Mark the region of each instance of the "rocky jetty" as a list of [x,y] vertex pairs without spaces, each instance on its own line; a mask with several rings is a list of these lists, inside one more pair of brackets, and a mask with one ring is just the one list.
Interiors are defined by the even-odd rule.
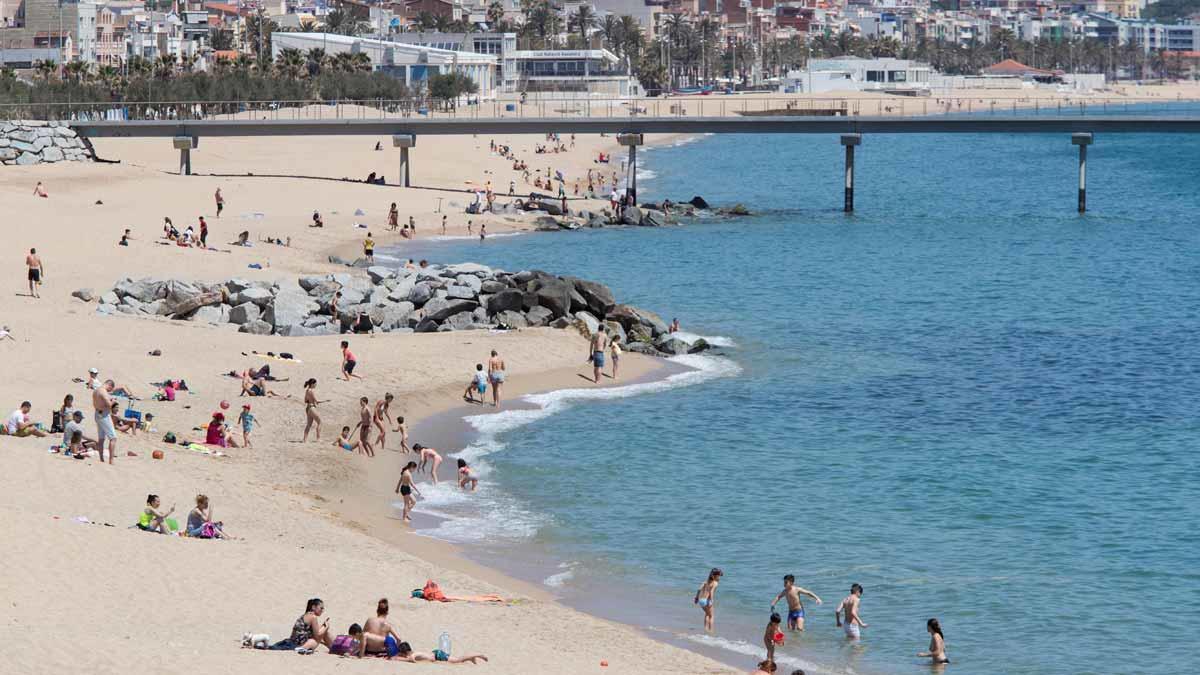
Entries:
[[151,279],[122,279],[110,290],[97,294],[91,289],[79,289],[71,294],[82,302],[98,301],[96,313],[152,316],[214,324],[233,324],[242,333],[289,336],[329,335],[352,331],[360,316],[368,317],[374,330],[389,332],[439,332],[477,329],[538,327],[575,328],[590,336],[603,324],[611,334],[620,335],[629,350],[652,354],[675,355],[701,350],[669,335],[667,325],[656,313],[617,302],[609,288],[602,283],[533,270],[511,273],[472,263],[411,269],[371,266],[359,271],[300,277],[288,282],[254,281],[236,278],[214,283]]
[[17,121],[4,122],[0,130],[0,162],[6,165],[28,165],[66,161],[90,161],[93,157],[93,152],[86,140],[78,136],[74,129],[56,121]]

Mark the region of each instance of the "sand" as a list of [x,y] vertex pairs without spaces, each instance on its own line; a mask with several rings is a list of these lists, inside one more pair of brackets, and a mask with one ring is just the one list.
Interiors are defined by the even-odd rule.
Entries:
[[[496,673],[567,672],[731,672],[716,661],[648,638],[635,629],[592,617],[556,604],[549,592],[466,561],[452,546],[414,534],[392,515],[393,486],[406,455],[388,448],[373,458],[351,455],[331,446],[341,425],[353,425],[358,396],[397,395],[392,412],[416,420],[462,406],[461,391],[475,363],[497,348],[509,365],[508,395],[585,385],[587,341],[574,330],[533,329],[504,334],[479,332],[351,337],[365,381],[338,381],[340,336],[289,338],[241,335],[232,328],[122,315],[105,317],[69,294],[82,286],[104,291],[122,277],[290,279],[300,274],[345,270],[324,261],[331,250],[359,247],[363,234],[352,223],[367,222],[381,246],[401,241],[381,228],[391,201],[416,218],[419,237],[440,229],[437,199],[450,214],[450,235],[463,230],[466,218],[448,204],[467,195],[446,190],[470,180],[508,185],[509,162],[487,154],[487,139],[454,138],[422,144],[413,178],[432,189],[404,190],[322,179],[173,174],[177,155],[164,140],[101,140],[99,154],[122,163],[7,167],[0,174],[0,206],[6,213],[9,290],[0,296],[0,323],[10,327],[17,340],[0,342],[7,374],[0,386],[4,414],[31,400],[34,419],[47,423],[68,392],[91,414],[87,391],[77,382],[91,366],[147,398],[160,378],[183,378],[192,389],[173,403],[142,401],[136,407],[156,416],[152,435],[120,436],[115,466],[47,453],[53,439],[0,437],[6,469],[0,477],[0,522],[8,568],[0,587],[8,611],[0,635],[21,645],[3,663],[7,672],[115,672],[147,667],[166,672],[343,671],[380,672],[426,666],[243,650],[239,640],[247,630],[284,638],[309,597],[322,597],[335,630],[367,620],[380,596],[391,599],[393,621],[418,650],[433,649],[442,630],[454,637],[454,654],[485,653],[492,662],[463,668]],[[350,138],[205,140],[193,157],[198,172],[217,174],[361,175],[372,168],[396,170],[397,151],[373,152],[374,139]],[[292,399],[254,398],[251,407],[262,426],[252,434],[253,449],[230,449],[226,458],[201,455],[159,442],[165,431],[196,438],[221,399],[240,409],[238,381],[222,374],[267,362],[282,381],[270,387]],[[236,541],[216,542],[154,535],[131,529],[148,493],[155,493],[184,520],[196,493],[204,493]],[[158,244],[163,215],[182,227],[201,215],[210,220],[210,241],[229,252],[188,250]],[[535,165],[578,172],[608,139],[579,140],[574,154],[544,156],[528,152],[540,138],[511,139]],[[505,605],[431,604],[408,597],[431,578],[455,594],[498,593],[515,601]],[[303,431],[302,381],[316,376],[324,423],[321,442],[298,443]],[[25,296],[23,256],[36,246],[47,270],[40,300]],[[652,376],[660,361],[631,354],[623,362],[623,381]],[[225,247],[243,229],[259,237],[292,237],[292,246]],[[293,351],[302,364],[242,355],[252,351]],[[223,217],[215,219],[212,194],[219,185],[227,201]],[[313,208],[323,211],[326,228],[307,228]],[[455,448],[443,446],[443,474],[451,473]],[[494,232],[529,226],[494,217]],[[135,233],[129,248],[115,245],[126,226]],[[45,183],[49,199],[31,196],[36,181]],[[150,458],[153,449],[165,449],[163,461]],[[418,512],[416,526],[432,522]]]

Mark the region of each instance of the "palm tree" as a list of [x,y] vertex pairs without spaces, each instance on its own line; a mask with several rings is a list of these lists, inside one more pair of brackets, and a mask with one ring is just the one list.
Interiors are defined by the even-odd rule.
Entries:
[[288,79],[297,79],[304,74],[306,61],[304,54],[299,49],[287,48],[281,50],[276,59],[276,70],[284,77]]
[[162,54],[154,65],[154,71],[156,76],[160,79],[169,79],[175,72],[176,61],[174,56],[169,54]]
[[494,0],[488,7],[486,15],[490,28],[496,29],[503,21],[505,13],[503,4],[498,0]]
[[608,13],[604,18],[600,25],[600,30],[603,37],[603,46],[613,51],[616,55],[621,56],[623,52],[621,34],[622,27],[620,19],[612,13]]
[[570,18],[570,24],[578,29],[580,36],[586,49],[588,43],[588,34],[590,29],[594,27],[597,21],[594,11],[590,5],[582,4]]
[[73,61],[68,63],[63,67],[68,80],[77,84],[82,84],[87,78],[90,72],[90,64],[82,61]]
[[320,48],[312,48],[307,51],[306,55],[307,59],[306,66],[308,72],[310,76],[314,77],[320,74],[327,62],[328,58],[324,50]]
[[34,63],[34,68],[40,78],[44,81],[48,81],[52,79],[58,70],[58,64],[53,60],[39,60]]
[[247,74],[254,64],[254,60],[251,55],[242,53],[244,54],[239,54],[233,63],[233,68],[236,74]]

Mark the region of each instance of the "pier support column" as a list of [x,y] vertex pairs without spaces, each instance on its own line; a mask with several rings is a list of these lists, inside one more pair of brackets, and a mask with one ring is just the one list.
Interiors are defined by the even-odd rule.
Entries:
[[400,148],[401,153],[400,158],[400,167],[399,184],[403,187],[410,187],[410,159],[409,154],[410,148],[415,147],[415,135],[409,134],[397,134],[392,136],[393,146]]
[[854,159],[855,147],[861,144],[861,134],[855,133],[841,135],[841,143],[845,148],[845,181],[844,204],[844,212],[849,213],[853,212],[854,208]]
[[198,137],[177,136],[173,138],[173,147],[179,150],[180,154],[179,169],[179,175],[191,175],[191,164],[190,153],[198,144]]
[[1079,146],[1079,169],[1078,200],[1078,211],[1081,215],[1086,212],[1086,176],[1087,150],[1088,146],[1092,144],[1094,139],[1092,133],[1072,133],[1072,144]]
[[630,197],[633,204],[637,205],[637,148],[644,143],[644,136],[640,133],[618,133],[617,138],[619,145],[629,147],[629,168],[630,172],[629,185],[627,192]]

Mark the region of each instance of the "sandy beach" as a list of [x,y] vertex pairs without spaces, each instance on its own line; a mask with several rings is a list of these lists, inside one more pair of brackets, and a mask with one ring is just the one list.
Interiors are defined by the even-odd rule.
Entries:
[[[94,435],[88,391],[77,381],[92,367],[135,392],[137,409],[154,414],[154,432],[119,437],[115,466],[48,453],[55,439],[0,437],[9,469],[0,480],[0,529],[10,546],[11,568],[2,590],[10,611],[0,634],[29,644],[5,664],[16,672],[157,670],[251,672],[265,668],[315,672],[349,668],[379,672],[414,665],[240,649],[243,632],[262,632],[284,639],[310,596],[323,598],[335,632],[367,619],[381,596],[391,600],[393,622],[417,650],[432,650],[443,630],[454,638],[454,655],[487,654],[483,672],[730,672],[721,663],[647,638],[633,628],[604,621],[556,604],[548,592],[465,561],[451,546],[413,534],[392,513],[394,483],[405,458],[393,433],[374,459],[350,454],[332,446],[342,425],[354,425],[358,396],[396,395],[391,413],[405,415],[411,426],[424,417],[463,406],[461,391],[474,366],[496,348],[509,364],[508,396],[582,385],[587,341],[573,330],[533,329],[501,334],[473,331],[445,334],[353,336],[363,381],[339,381],[339,336],[288,338],[239,334],[236,328],[130,316],[102,316],[69,293],[85,286],[102,293],[123,277],[280,279],[344,269],[324,262],[330,251],[359,249],[368,223],[381,246],[402,243],[399,236],[382,231],[390,201],[416,220],[419,238],[440,229],[439,197],[449,217],[447,235],[465,234],[466,181],[521,182],[507,161],[488,152],[488,138],[439,139],[425,147],[413,179],[434,189],[404,190],[326,179],[396,169],[397,152],[373,150],[374,138],[315,138],[296,143],[274,139],[206,140],[193,162],[202,176],[174,176],[177,155],[166,142],[138,140],[98,140],[99,155],[122,163],[10,167],[0,175],[0,204],[10,214],[10,291],[0,297],[0,316],[16,340],[0,342],[10,373],[1,387],[6,415],[29,399],[33,419],[47,424],[67,393],[87,412],[88,435]],[[222,399],[240,410],[239,381],[225,374],[267,362],[281,379],[270,388],[289,398],[253,398],[252,411],[262,426],[252,434],[253,449],[228,449],[226,458],[200,454],[160,442],[167,430],[195,440]],[[234,541],[208,541],[148,534],[131,528],[151,492],[184,521],[196,494],[205,493]],[[569,174],[583,170],[608,139],[579,139],[575,152],[544,156],[531,153],[539,138],[510,139],[518,154]],[[217,252],[159,245],[164,215],[181,227],[206,216]],[[451,594],[497,593],[512,601],[503,604],[429,603],[408,596],[432,578]],[[320,442],[300,443],[304,422],[302,381],[316,376],[324,423]],[[39,300],[27,296],[22,259],[35,246],[46,267]],[[185,379],[191,389],[172,403],[147,400],[163,378]],[[630,354],[621,381],[653,376],[659,361]],[[489,231],[527,229],[528,222],[491,217]],[[301,363],[255,357],[251,352],[292,351]],[[225,246],[243,229],[250,231],[254,247]],[[227,204],[223,216],[216,219],[212,194],[220,186]],[[65,620],[90,623],[86,630],[50,631]],[[322,211],[325,228],[308,228],[313,209]],[[450,478],[455,448],[440,448]],[[321,176],[325,178],[247,177],[246,173]],[[125,227],[134,230],[130,247],[116,245]],[[256,241],[267,237],[291,239],[290,248]],[[40,180],[50,197],[31,195]]]

